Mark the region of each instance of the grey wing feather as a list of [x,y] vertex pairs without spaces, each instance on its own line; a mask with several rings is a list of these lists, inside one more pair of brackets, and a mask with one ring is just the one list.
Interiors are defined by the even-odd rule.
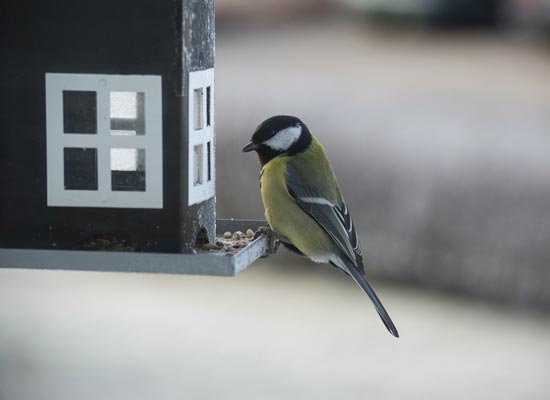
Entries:
[[362,253],[357,235],[354,224],[346,204],[342,202],[341,206],[337,209],[338,215],[346,230],[348,238],[353,249],[357,265],[360,271],[364,273],[364,269]]
[[[343,260],[344,266],[373,302],[376,309],[386,327],[394,337],[399,337],[398,332],[390,317],[372,288],[366,280],[361,250],[354,226],[348,209],[343,201],[337,205],[332,204],[313,189],[305,185],[290,164],[287,164],[287,174],[286,178],[287,190],[299,206],[319,224],[331,238],[338,248],[340,252],[347,260]],[[343,268],[343,266],[332,263],[337,266]]]
[[355,229],[348,210],[344,202],[340,204],[332,204],[327,200],[322,198],[317,191],[305,185],[295,171],[291,164],[287,164],[287,171],[286,182],[289,193],[300,207],[318,223],[327,233],[338,247],[352,263],[356,265],[360,271],[364,271],[361,251]]

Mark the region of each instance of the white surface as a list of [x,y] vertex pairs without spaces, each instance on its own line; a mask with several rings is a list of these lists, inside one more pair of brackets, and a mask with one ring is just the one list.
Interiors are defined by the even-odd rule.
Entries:
[[[46,73],[47,156],[48,206],[95,207],[136,208],[163,208],[162,171],[162,97],[161,76],[73,74]],[[111,191],[111,152],[112,148],[123,148],[144,149],[147,163],[145,192]],[[110,92],[143,92],[145,96],[145,135],[133,136],[111,135],[111,107]],[[97,134],[63,134],[63,94],[63,90],[97,91]],[[64,172],[63,151],[64,147],[89,148],[96,148],[98,152],[98,190],[64,190]],[[128,107],[124,107],[116,112],[125,113]]]
[[204,87],[200,87],[195,89],[194,88],[192,102],[193,100],[193,110],[194,126],[194,130],[199,130],[204,128]]
[[333,268],[312,264],[296,265],[294,256],[288,266],[262,262],[235,278],[215,278],[183,276],[42,271],[0,271],[0,398],[12,400],[105,399],[229,399],[407,400],[452,399],[546,400],[550,397],[550,343],[550,320],[548,315],[444,294],[374,282],[374,286],[398,327],[401,338],[395,339],[387,332],[368,299],[350,278]]
[[[188,99],[188,130],[189,134],[188,151],[189,162],[188,189],[188,205],[199,203],[215,196],[215,181],[216,177],[215,168],[215,127],[214,100],[215,96],[214,83],[214,68],[206,70],[189,72]],[[208,119],[206,114],[207,112],[207,87],[210,87],[210,125],[207,124]],[[207,143],[211,142],[210,162],[211,170],[210,180],[208,180],[208,164]],[[195,146],[202,145],[202,160],[197,160],[195,153]],[[202,183],[196,184],[199,172],[202,176]],[[196,95],[196,90],[202,88],[203,95]],[[201,168],[195,163],[201,162]],[[196,105],[196,101],[201,102]]]
[[118,118],[137,119],[137,92],[110,92],[110,114],[111,118]]
[[113,148],[111,151],[111,170],[116,171],[145,171],[145,154],[143,149],[117,149]]

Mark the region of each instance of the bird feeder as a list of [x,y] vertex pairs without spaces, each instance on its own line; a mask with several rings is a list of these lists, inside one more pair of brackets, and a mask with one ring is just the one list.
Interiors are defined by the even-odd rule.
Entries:
[[261,221],[216,221],[215,168],[214,2],[210,0],[182,0],[118,1],[31,0],[23,6],[16,0],[6,0],[0,18],[2,41],[0,56],[2,60],[0,138],[0,162],[2,166],[0,206],[0,267],[71,269],[234,275],[266,252],[267,240],[264,236],[249,241],[245,247],[202,251],[203,243],[216,243],[216,237],[225,231],[257,229]]

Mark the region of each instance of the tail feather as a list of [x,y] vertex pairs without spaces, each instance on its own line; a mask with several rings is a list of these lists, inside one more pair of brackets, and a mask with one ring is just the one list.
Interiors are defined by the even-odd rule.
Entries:
[[373,303],[375,308],[379,315],[382,321],[388,330],[394,337],[398,338],[399,336],[397,329],[391,319],[378,297],[371,286],[368,282],[363,274],[359,271],[355,265],[347,265],[349,273],[353,277],[356,282],[364,291],[370,298]]

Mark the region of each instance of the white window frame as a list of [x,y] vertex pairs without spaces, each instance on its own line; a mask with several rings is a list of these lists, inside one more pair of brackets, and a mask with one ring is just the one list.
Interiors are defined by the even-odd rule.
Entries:
[[[215,125],[214,100],[215,96],[214,79],[214,68],[198,71],[189,73],[188,90],[188,205],[196,204],[211,198],[215,196],[215,180],[216,176],[215,167]],[[202,183],[195,185],[194,146],[202,144],[203,157],[202,158]],[[203,127],[199,129],[195,129],[195,90],[203,88],[202,104],[200,108],[202,111],[202,123]],[[207,111],[207,87],[210,87],[210,117],[208,120]],[[207,143],[210,142],[210,180],[208,180],[208,158]],[[206,124],[209,119],[210,125]]]
[[[161,76],[46,73],[46,114],[47,152],[47,206],[85,207],[140,208],[163,208],[163,185],[162,128],[162,83]],[[111,135],[110,92],[143,92],[145,99],[145,134],[131,136]],[[95,91],[97,102],[97,134],[74,134],[64,133],[63,118],[63,91]],[[145,149],[145,191],[113,191],[111,180],[111,152],[113,148]],[[98,190],[65,190],[64,185],[64,148],[97,148],[97,170]]]

